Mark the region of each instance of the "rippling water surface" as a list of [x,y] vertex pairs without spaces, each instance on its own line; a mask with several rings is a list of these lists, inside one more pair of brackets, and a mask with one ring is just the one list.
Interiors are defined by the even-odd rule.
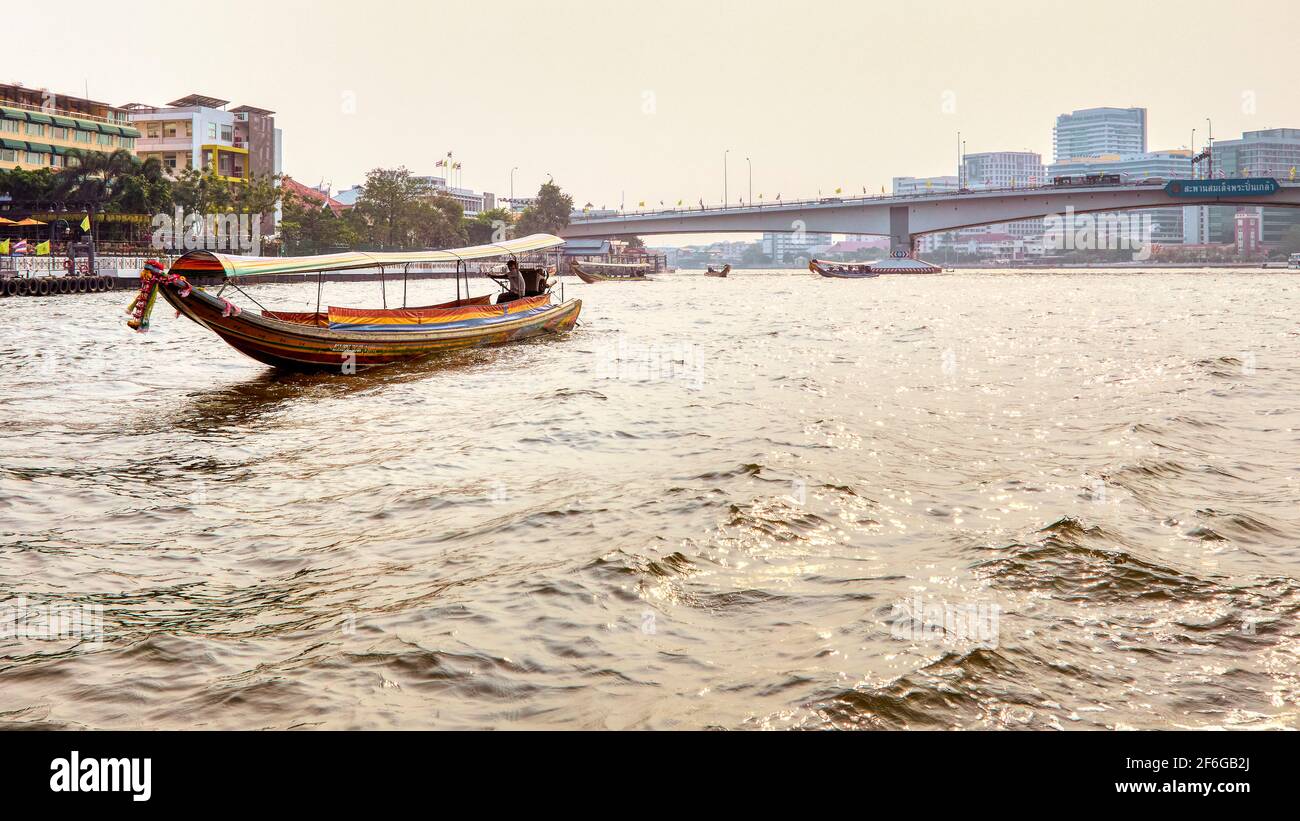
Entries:
[[[737,272],[725,280],[682,271],[653,283],[564,284],[584,302],[581,326],[571,335],[345,377],[276,375],[159,304],[150,335],[131,335],[122,323],[127,293],[0,300],[0,603],[102,605],[104,639],[0,638],[0,725],[111,728],[936,728],[1297,727],[1300,695],[1300,408],[1300,279],[1280,273],[956,274],[832,282],[801,272]],[[273,308],[310,307],[314,285],[258,285],[249,292]],[[378,304],[373,284],[327,284],[331,304]],[[413,284],[414,302],[448,298],[451,283]]]

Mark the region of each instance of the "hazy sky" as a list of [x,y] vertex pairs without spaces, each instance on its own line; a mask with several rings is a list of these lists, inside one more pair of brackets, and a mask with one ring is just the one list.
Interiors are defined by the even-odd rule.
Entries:
[[708,0],[637,2],[362,2],[133,0],[128,6],[65,2],[45,36],[8,37],[0,57],[0,79],[77,94],[113,103],[165,103],[192,91],[274,110],[284,134],[285,171],[304,183],[348,187],[372,167],[402,165],[426,175],[449,149],[463,164],[463,184],[507,196],[512,165],[517,194],[532,193],[549,174],[582,205],[717,201],[723,196],[723,150],[730,151],[730,201],[747,195],[747,156],[753,159],[753,193],[789,198],[835,189],[880,191],[894,175],[955,174],[958,130],[970,151],[1034,149],[1050,161],[1053,117],[1078,107],[1146,105],[1151,149],[1186,147],[1195,128],[1199,147],[1211,116],[1216,138],[1237,137],[1242,130],[1300,125],[1300,97],[1290,60],[1300,16],[1295,0],[1251,0],[1232,11],[1195,2],[916,2]]

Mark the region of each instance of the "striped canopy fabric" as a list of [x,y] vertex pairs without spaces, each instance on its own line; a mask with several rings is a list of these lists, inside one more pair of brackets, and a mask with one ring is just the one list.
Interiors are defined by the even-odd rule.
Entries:
[[227,277],[321,272],[375,268],[396,269],[408,264],[421,263],[451,263],[505,256],[557,247],[565,242],[561,238],[548,234],[535,234],[499,243],[433,251],[388,252],[353,252],[303,257],[251,257],[230,255],[207,251],[192,251],[180,257],[171,267],[170,272],[184,274],[223,274]]
[[477,327],[533,315],[551,308],[549,293],[538,296],[495,305],[482,304],[447,307],[400,309],[379,309],[328,307],[328,326],[331,330],[392,332],[421,331]]

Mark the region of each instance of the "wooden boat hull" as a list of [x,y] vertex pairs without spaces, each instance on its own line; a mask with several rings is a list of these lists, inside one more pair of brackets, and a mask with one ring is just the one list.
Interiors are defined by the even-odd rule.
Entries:
[[581,300],[571,300],[519,318],[471,328],[450,328],[399,332],[341,331],[254,315],[248,311],[226,316],[227,303],[197,288],[182,298],[179,284],[160,285],[161,296],[180,313],[216,334],[232,347],[256,360],[275,367],[295,371],[337,371],[347,373],[466,348],[501,344],[569,330],[575,325],[581,309]]
[[832,266],[842,269],[838,271],[831,270],[831,264],[824,265],[816,261],[812,261],[808,264],[810,271],[829,278],[871,278],[878,277],[879,273],[873,271],[866,265],[838,265]]
[[727,277],[731,270],[730,264],[726,264],[721,270],[716,271],[710,270],[706,270],[705,275],[713,277],[720,277],[724,278]]
[[605,275],[592,268],[585,267],[580,263],[572,261],[569,269],[584,282],[590,284],[601,282],[643,282],[654,281],[643,273],[633,275]]

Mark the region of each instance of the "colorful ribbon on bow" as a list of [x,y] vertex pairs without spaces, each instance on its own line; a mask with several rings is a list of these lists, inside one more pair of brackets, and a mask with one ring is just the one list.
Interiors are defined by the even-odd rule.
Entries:
[[141,284],[139,290],[125,312],[131,317],[127,322],[127,326],[139,332],[148,332],[150,325],[150,317],[157,298],[159,286],[168,285],[180,285],[180,297],[185,298],[191,293],[192,287],[182,275],[165,273],[163,266],[155,260],[147,260],[141,272]]

